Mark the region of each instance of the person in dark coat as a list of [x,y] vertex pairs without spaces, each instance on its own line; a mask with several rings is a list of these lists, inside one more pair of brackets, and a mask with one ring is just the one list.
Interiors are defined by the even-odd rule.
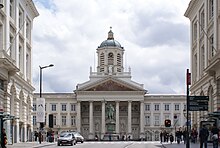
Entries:
[[207,147],[207,142],[209,134],[209,132],[205,125],[203,125],[203,126],[200,130],[199,134],[200,142],[200,148],[203,148],[203,146],[204,144],[204,148],[208,148]]
[[214,124],[212,130],[211,129],[213,143],[213,148],[218,148],[218,141],[219,137],[218,139],[219,135],[219,130],[216,125],[217,124]]
[[7,140],[7,138],[6,133],[4,128],[3,127],[2,132],[1,137],[2,135],[1,139],[2,143],[1,141],[1,146],[2,148],[6,148]]
[[170,135],[170,139],[171,145],[174,140],[174,137],[172,133]]

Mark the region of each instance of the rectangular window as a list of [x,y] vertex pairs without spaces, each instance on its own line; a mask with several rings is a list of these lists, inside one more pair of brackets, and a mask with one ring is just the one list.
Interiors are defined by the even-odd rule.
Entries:
[[34,126],[37,125],[36,118],[36,116],[33,116],[33,124]]
[[33,111],[36,111],[36,103],[34,103],[33,106]]
[[26,21],[26,37],[30,42],[31,36],[31,22],[29,18],[27,18]]
[[175,104],[174,109],[175,107],[175,111],[179,111],[180,109],[180,105],[179,104]]
[[155,104],[154,107],[155,105],[155,109],[153,110],[158,111],[159,111],[159,106],[160,108],[159,104]]
[[71,126],[75,126],[76,125],[76,121],[75,116],[71,116]]
[[66,111],[67,110],[66,105],[67,104],[61,104],[61,109],[62,111]]
[[196,41],[197,37],[197,21],[196,21],[193,26],[193,41]]
[[3,90],[4,90],[4,81],[0,79],[0,89]]
[[202,12],[200,14],[200,23],[201,27],[200,25],[201,33],[204,33],[205,20],[205,16],[204,11],[203,9]]
[[145,116],[145,124],[146,126],[150,126],[150,116],[148,115],[149,116]]
[[10,0],[10,5],[9,10],[10,8],[9,12],[10,10],[10,16],[13,20],[15,16],[15,15],[14,11],[15,13],[14,9],[15,11],[14,4],[14,0]]
[[170,115],[166,114],[165,116],[164,114],[164,119],[170,119]]
[[56,111],[56,104],[52,104],[51,106],[51,110],[54,111]]
[[71,104],[71,111],[76,111],[76,105],[75,104]]
[[193,64],[194,68],[194,81],[198,80],[197,79],[197,54],[195,54],[194,57],[194,66]]
[[150,104],[145,104],[145,111],[150,111]]
[[65,126],[66,124],[66,116],[62,116],[62,124],[61,125]]
[[214,39],[214,35],[212,34],[209,40],[210,44],[211,53],[211,57],[213,57],[215,54]]
[[23,30],[24,18],[24,12],[21,7],[19,10],[19,29],[21,29],[20,32],[24,31]]
[[155,115],[154,118],[154,125],[156,126],[160,126],[160,116],[159,115]]
[[45,116],[45,124],[44,122],[45,126],[47,122],[46,123],[47,119],[47,116]]
[[171,110],[170,109],[170,105],[169,104],[165,104],[164,106],[164,110],[167,111]]
[[213,18],[214,14],[214,1],[213,0],[209,0],[209,19]]
[[23,51],[22,46],[19,46],[19,67],[21,71],[22,65],[22,55]]
[[204,44],[201,48],[201,69],[204,70],[205,68],[205,53]]
[[57,125],[56,115],[53,115],[53,124],[56,125]]

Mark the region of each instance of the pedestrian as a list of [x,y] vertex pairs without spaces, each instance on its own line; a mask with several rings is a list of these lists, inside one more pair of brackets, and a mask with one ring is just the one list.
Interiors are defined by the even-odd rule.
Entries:
[[218,139],[219,135],[219,130],[216,125],[217,124],[214,124],[212,130],[211,129],[213,143],[213,148],[218,148],[218,141],[219,137]]
[[2,148],[6,148],[7,140],[7,138],[6,133],[4,127],[2,130],[1,139],[2,143],[1,141],[1,146]]
[[171,145],[174,140],[174,137],[171,132],[170,137],[170,139]]
[[205,125],[203,125],[203,126],[200,130],[199,134],[200,142],[200,148],[203,148],[203,146],[204,144],[204,148],[208,148],[207,147],[207,142],[209,134],[209,132]]
[[163,140],[163,132],[161,130],[160,135],[160,141],[162,144]]
[[42,135],[41,130],[38,135],[39,142],[41,145],[42,139]]

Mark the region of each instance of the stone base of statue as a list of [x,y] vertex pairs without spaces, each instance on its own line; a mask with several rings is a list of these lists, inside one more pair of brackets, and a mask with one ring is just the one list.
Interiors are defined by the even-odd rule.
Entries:
[[114,120],[113,119],[109,120],[111,119],[107,119],[106,122],[106,128],[107,130],[103,138],[104,141],[118,141],[119,139],[119,134],[116,134],[115,129],[115,125],[116,125]]

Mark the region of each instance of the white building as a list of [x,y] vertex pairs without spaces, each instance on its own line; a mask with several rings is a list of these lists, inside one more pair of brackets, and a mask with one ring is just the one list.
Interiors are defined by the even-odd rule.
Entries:
[[198,127],[201,120],[207,120],[203,117],[209,113],[220,110],[220,51],[219,47],[220,37],[220,28],[219,24],[220,18],[220,4],[219,0],[191,0],[187,9],[184,15],[189,18],[190,22],[190,39],[191,59],[192,86],[190,87],[191,95],[202,96],[209,96],[209,107],[208,111],[201,111],[193,112],[193,122],[194,126]]
[[[174,132],[176,128],[183,127],[186,121],[184,116],[185,102],[186,98],[185,95],[149,95],[142,85],[144,84],[140,84],[131,80],[131,70],[129,67],[129,71],[125,71],[123,61],[124,49],[119,42],[115,40],[112,30],[109,30],[107,40],[103,41],[96,50],[97,51],[98,61],[97,71],[94,73],[90,67],[90,80],[84,83],[77,85],[74,93],[44,93],[43,96],[46,102],[46,115],[45,119],[46,123],[45,128],[48,129],[48,118],[49,114],[54,114],[54,126],[53,130],[59,133],[64,130],[76,130],[82,134],[87,139],[94,139],[95,134],[99,137],[103,138],[105,134],[110,132],[121,136],[125,135],[126,136],[130,135],[132,139],[146,138],[146,140],[159,140],[159,134],[162,130],[166,130]],[[108,107],[111,104],[115,110],[112,121],[107,117]],[[34,101],[34,110],[33,114],[34,124],[34,130],[38,130],[40,123],[36,124],[36,101]],[[165,119],[169,119],[173,122],[171,128],[165,128],[164,123]],[[109,124],[113,122],[112,130],[109,129]],[[38,98],[40,94],[35,94],[34,98]]]
[[8,120],[4,122],[4,126],[8,139],[8,143],[16,143],[22,141],[26,141],[31,140],[31,133],[33,130],[32,114],[33,94],[34,89],[32,85],[32,37],[33,19],[39,15],[37,10],[32,0],[1,0],[4,6],[0,11],[0,102],[3,107],[4,113],[16,118],[12,120]]

